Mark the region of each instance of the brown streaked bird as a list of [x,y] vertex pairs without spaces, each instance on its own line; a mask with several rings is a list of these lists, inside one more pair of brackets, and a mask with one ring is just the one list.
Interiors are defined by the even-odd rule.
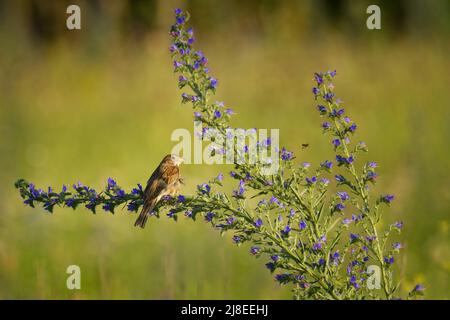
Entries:
[[159,165],[152,174],[147,183],[147,185],[144,191],[143,204],[143,208],[138,218],[135,223],[135,225],[144,228],[148,218],[159,201],[165,196],[177,196],[182,181],[180,175],[179,165],[185,161],[180,156],[168,154],[170,155],[165,156]]

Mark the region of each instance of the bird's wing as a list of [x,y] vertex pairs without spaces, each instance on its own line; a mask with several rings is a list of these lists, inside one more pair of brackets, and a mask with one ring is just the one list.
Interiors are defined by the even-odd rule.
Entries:
[[155,198],[162,194],[167,187],[167,186],[178,181],[179,177],[179,169],[177,166],[161,164],[153,173],[149,179],[146,188],[144,192],[144,202],[150,201]]

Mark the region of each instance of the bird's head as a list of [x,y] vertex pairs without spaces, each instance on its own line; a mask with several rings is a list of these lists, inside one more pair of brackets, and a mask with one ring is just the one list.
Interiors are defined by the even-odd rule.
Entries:
[[182,164],[184,161],[185,160],[181,157],[177,155],[173,154],[170,155],[170,159],[174,164],[174,165],[178,166]]

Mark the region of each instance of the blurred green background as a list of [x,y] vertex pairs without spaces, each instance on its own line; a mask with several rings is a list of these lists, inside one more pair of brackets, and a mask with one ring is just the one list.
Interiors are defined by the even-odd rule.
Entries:
[[[315,71],[337,70],[336,91],[345,100],[347,111],[359,125],[358,138],[367,142],[371,159],[380,163],[380,178],[376,190],[396,193],[396,204],[385,214],[386,222],[403,219],[406,231],[400,236],[406,247],[398,264],[398,276],[403,279],[402,291],[419,282],[427,285],[426,298],[450,298],[450,249],[449,98],[449,54],[450,2],[445,0],[415,1],[218,1],[77,1],[0,1],[0,227],[0,298],[136,299],[187,299],[290,298],[290,291],[276,284],[262,261],[248,255],[248,247],[238,248],[204,222],[151,220],[144,231],[133,228],[135,216],[119,210],[113,215],[100,212],[94,216],[86,210],[56,209],[54,215],[24,206],[12,183],[21,176],[43,187],[82,182],[100,189],[111,175],[127,190],[137,182],[144,183],[161,158],[172,149],[170,134],[176,128],[192,128],[192,110],[180,104],[179,92],[167,48],[169,44],[168,28],[172,22],[172,10],[179,6],[191,12],[198,45],[209,56],[211,71],[219,80],[218,98],[237,111],[233,126],[281,129],[281,143],[295,151],[301,161],[317,162],[328,157],[331,151],[329,140],[321,135],[320,122],[311,93],[312,76]],[[197,184],[229,168],[224,166],[186,165],[182,170],[187,182],[184,192],[192,192]],[[65,26],[66,8],[69,4],[80,4],[82,31],[68,31]],[[382,30],[366,29],[366,6],[375,3],[381,6]],[[82,290],[69,291],[66,287],[66,267],[72,264],[80,265]],[[301,143],[310,143],[309,149],[300,151]]]

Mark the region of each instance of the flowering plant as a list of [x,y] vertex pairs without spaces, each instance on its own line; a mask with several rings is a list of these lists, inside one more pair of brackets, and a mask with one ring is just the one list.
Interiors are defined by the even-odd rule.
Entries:
[[[279,283],[291,286],[294,299],[355,299],[398,298],[399,283],[394,281],[393,272],[395,257],[402,248],[402,244],[392,240],[393,233],[402,231],[403,223],[398,221],[384,229],[380,227],[381,214],[384,208],[391,205],[394,198],[392,194],[372,195],[371,187],[377,180],[377,164],[373,162],[358,164],[358,156],[367,150],[367,146],[362,142],[353,143],[353,139],[357,126],[345,113],[340,99],[336,98],[333,83],[337,71],[315,73],[312,92],[317,103],[317,111],[324,120],[322,126],[324,134],[330,137],[335,159],[325,160],[315,167],[308,163],[296,164],[294,153],[284,148],[277,150],[281,159],[279,170],[271,176],[263,175],[259,169],[264,163],[235,163],[230,175],[238,184],[230,195],[221,191],[224,175],[220,173],[208,182],[197,186],[196,195],[181,195],[174,199],[167,196],[155,209],[156,216],[163,209],[169,218],[176,220],[180,214],[194,220],[200,217],[222,233],[231,231],[234,244],[251,243],[250,254],[265,261],[267,267]],[[194,118],[205,126],[226,134],[233,111],[222,103],[210,101],[218,86],[218,80],[209,74],[208,61],[203,53],[194,49],[195,40],[192,28],[185,27],[190,15],[177,8],[175,12],[176,21],[169,31],[174,41],[170,47],[175,72],[179,75],[179,89],[188,89],[181,95],[182,103],[191,103],[194,110]],[[73,191],[64,186],[57,193],[50,186],[46,192],[20,178],[15,184],[26,204],[32,207],[41,202],[45,210],[52,212],[55,206],[64,206],[76,209],[80,204],[95,213],[98,206],[112,214],[119,205],[126,205],[129,211],[137,212],[143,201],[143,189],[139,184],[129,192],[125,191],[110,177],[104,190],[100,193],[80,183],[73,185]],[[418,284],[410,293],[409,298],[422,294],[424,287]],[[269,139],[256,143],[259,149],[271,144]],[[245,156],[246,150],[235,150],[239,156]],[[330,186],[336,182],[337,191],[333,191]]]

